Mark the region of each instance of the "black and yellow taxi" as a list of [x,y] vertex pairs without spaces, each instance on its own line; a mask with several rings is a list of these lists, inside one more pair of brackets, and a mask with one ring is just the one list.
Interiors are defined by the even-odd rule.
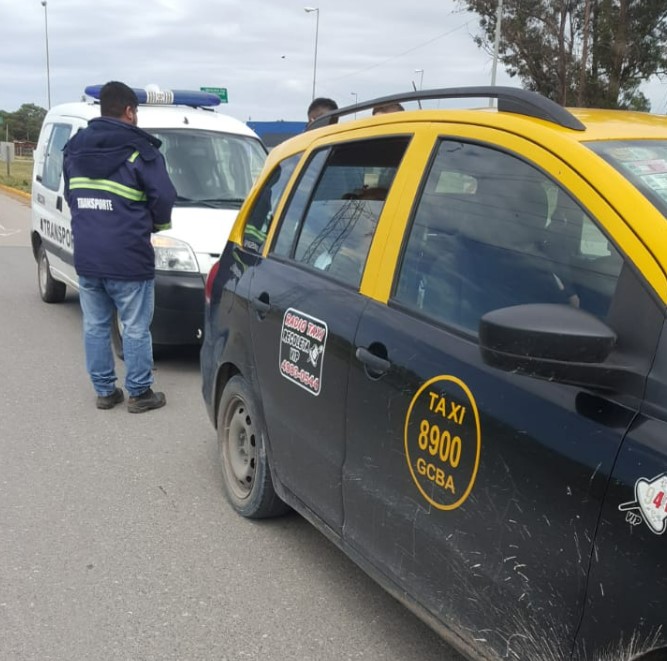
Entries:
[[[472,659],[667,659],[667,118],[634,112],[566,109],[534,93],[509,87],[439,89],[386,97],[325,115],[311,129],[275,148],[239,216],[222,257],[208,278],[205,337],[201,355],[204,400],[217,433],[225,494],[233,507],[245,517],[270,517],[293,508],[319,528],[376,579]],[[419,109],[350,120],[351,115],[383,102],[465,98],[478,108]],[[474,99],[496,98],[496,107]]]

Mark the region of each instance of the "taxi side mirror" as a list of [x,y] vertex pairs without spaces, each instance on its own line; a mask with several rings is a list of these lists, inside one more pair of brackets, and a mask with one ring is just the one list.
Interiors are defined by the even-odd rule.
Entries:
[[615,356],[614,350],[617,342],[617,334],[597,317],[585,311],[565,305],[545,304],[530,304],[509,307],[491,311],[481,318],[479,328],[479,339],[482,358],[486,364],[499,369],[541,379],[596,389],[641,393],[643,378],[633,370],[633,366],[621,356]]

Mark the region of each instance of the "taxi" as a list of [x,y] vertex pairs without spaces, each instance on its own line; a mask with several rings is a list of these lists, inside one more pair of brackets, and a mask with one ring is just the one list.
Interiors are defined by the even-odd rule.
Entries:
[[[254,518],[277,516],[291,507],[308,519],[372,576],[471,659],[667,659],[667,215],[667,118],[633,112],[566,109],[532,92],[503,86],[422,91],[372,100],[327,114],[304,133],[274,148],[240,212],[222,256],[208,276],[201,364],[204,400],[217,433],[225,496],[239,515]],[[437,99],[497,99],[497,107],[413,110],[349,119],[381,103]]]

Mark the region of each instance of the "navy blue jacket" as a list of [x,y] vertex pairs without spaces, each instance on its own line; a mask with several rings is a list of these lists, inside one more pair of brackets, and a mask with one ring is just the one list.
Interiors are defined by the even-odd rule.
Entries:
[[151,232],[170,228],[172,208],[176,197],[176,192],[167,172],[163,156],[159,151],[160,141],[145,131],[122,121],[101,116],[90,121],[88,127],[75,134],[64,147],[65,196],[71,211],[75,270],[80,275],[125,280],[145,280],[154,278],[155,270],[153,248],[150,241]]

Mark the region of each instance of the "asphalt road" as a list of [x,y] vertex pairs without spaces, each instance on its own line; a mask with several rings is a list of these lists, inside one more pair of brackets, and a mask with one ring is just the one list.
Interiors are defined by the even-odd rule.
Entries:
[[45,305],[38,296],[35,263],[29,247],[30,210],[26,203],[0,194],[0,661],[67,661],[324,660],[453,661],[461,659],[430,630],[368,578],[334,546],[298,515],[256,524],[236,516],[223,500],[215,452],[215,436],[202,403],[197,352],[176,351],[157,363],[156,386],[167,392],[167,408],[141,415],[129,415],[123,406],[98,412],[83,366],[80,313],[77,294],[69,293],[64,304]]

